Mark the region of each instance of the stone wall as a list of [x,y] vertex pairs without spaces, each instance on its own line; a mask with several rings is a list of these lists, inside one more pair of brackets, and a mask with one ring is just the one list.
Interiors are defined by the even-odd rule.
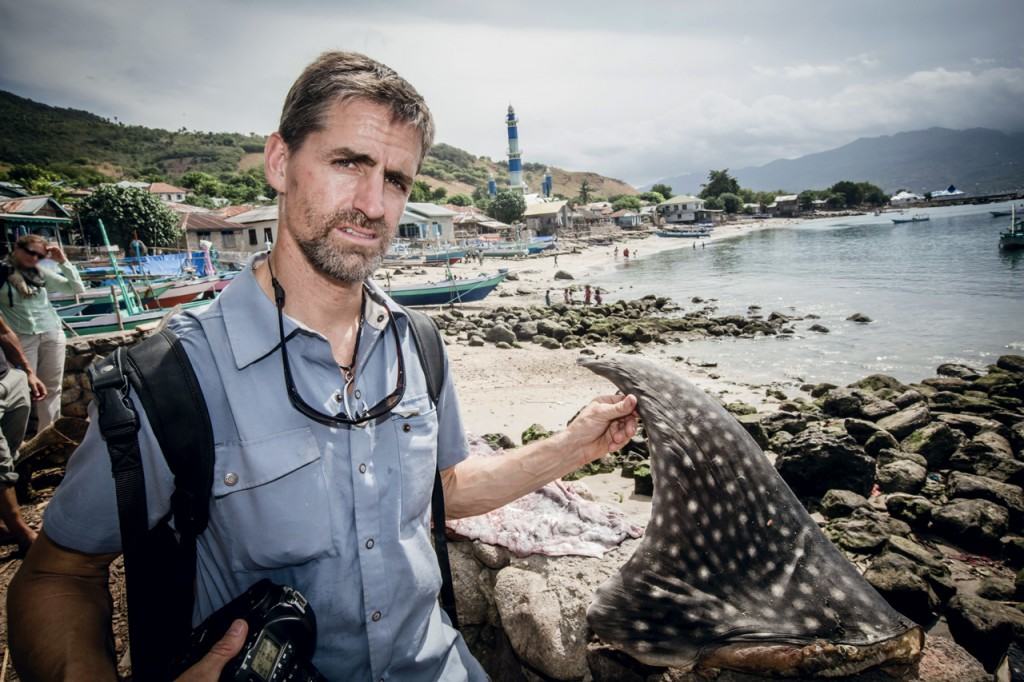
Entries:
[[63,416],[86,418],[88,404],[93,398],[86,370],[93,361],[110,353],[119,346],[130,345],[144,337],[148,333],[136,330],[96,336],[68,338],[67,344],[61,408]]

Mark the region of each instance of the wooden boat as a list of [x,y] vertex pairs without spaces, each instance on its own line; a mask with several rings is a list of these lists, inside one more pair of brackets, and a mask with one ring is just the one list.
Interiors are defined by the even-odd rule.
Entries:
[[450,248],[424,252],[423,257],[424,264],[443,264],[450,265],[461,261],[467,256],[467,249],[460,249]]
[[463,279],[451,279],[435,283],[391,287],[387,290],[392,299],[401,305],[414,306],[437,305],[446,305],[454,303],[479,301],[485,298],[505,279],[507,271],[501,270],[497,275]]
[[894,224],[912,223],[928,221],[931,220],[929,216],[922,214],[916,214],[909,217],[899,218],[893,218],[891,219]]
[[144,307],[151,310],[160,309],[165,309],[193,301],[201,297],[211,298],[225,288],[233,278],[236,273],[225,273],[225,274],[197,279],[178,280],[173,282],[171,287],[155,299],[144,301]]
[[[86,315],[68,318],[64,318],[66,336],[84,336],[116,332],[123,330],[132,330],[149,323],[155,323],[169,313],[171,309],[158,309],[135,314],[125,314],[109,313],[94,315]],[[211,301],[201,300],[180,305],[182,309],[200,308],[209,305]],[[67,331],[69,327],[73,332]]]
[[[85,293],[76,295],[60,294],[51,296],[50,300],[56,308],[79,303],[86,303],[85,313],[102,313],[113,312],[113,300],[111,296],[109,287],[88,289]],[[173,283],[167,282],[158,284],[135,285],[135,290],[145,304],[158,298],[172,287]]]
[[698,228],[694,229],[668,229],[656,231],[656,235],[660,237],[679,238],[702,238],[710,236],[712,229],[704,228]]
[[1005,250],[1015,250],[1024,249],[1024,218],[1017,219],[1015,213],[1011,210],[1011,222],[1008,230],[1000,234],[999,245],[1000,249]]

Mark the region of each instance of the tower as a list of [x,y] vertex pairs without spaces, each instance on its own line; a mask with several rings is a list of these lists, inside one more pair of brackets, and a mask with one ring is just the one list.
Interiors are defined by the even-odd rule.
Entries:
[[546,169],[542,185],[542,195],[546,198],[551,198],[553,191],[553,180],[550,169]]
[[493,199],[497,194],[497,184],[495,179],[492,174],[488,179],[487,190],[488,196]]
[[526,188],[522,178],[522,171],[521,152],[518,141],[518,131],[517,127],[518,121],[513,107],[510,103],[506,119],[508,134],[508,141],[509,145],[508,152],[509,184],[512,191],[525,192]]

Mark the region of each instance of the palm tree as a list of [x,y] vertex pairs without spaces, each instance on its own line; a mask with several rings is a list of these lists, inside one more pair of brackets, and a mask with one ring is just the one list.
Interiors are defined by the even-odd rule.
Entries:
[[580,185],[579,194],[580,201],[585,204],[589,202],[589,197],[590,199],[592,189],[588,181],[589,180],[584,179]]

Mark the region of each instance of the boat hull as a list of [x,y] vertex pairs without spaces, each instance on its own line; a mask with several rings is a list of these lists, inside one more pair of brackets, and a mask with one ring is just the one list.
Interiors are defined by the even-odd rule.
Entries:
[[656,235],[660,237],[675,238],[701,238],[710,236],[711,232],[708,230],[665,230],[663,231],[657,231]]
[[450,280],[443,282],[431,284],[391,288],[388,293],[393,300],[401,305],[410,306],[435,306],[480,301],[487,297],[505,278],[505,272],[494,276],[464,280]]

